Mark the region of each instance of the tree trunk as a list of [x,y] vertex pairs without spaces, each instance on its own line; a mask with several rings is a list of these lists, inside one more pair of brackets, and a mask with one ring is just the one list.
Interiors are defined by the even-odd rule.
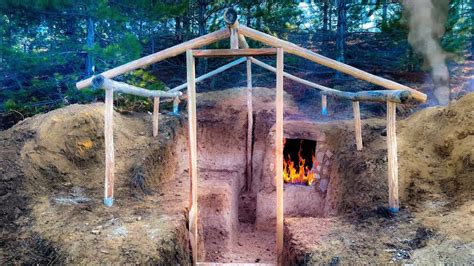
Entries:
[[[199,1],[198,16],[198,22],[199,36],[202,36],[206,34],[206,28],[207,22],[205,17],[205,13],[207,5],[207,0],[201,0]],[[207,72],[207,59],[205,58],[200,58],[198,62],[198,69],[200,73],[204,73]]]
[[94,72],[94,58],[93,54],[91,50],[93,48],[95,36],[95,29],[94,22],[91,16],[87,20],[87,37],[86,42],[88,50],[86,61],[86,70],[85,72],[87,77],[92,76]]
[[260,31],[262,30],[262,22],[261,9],[260,4],[257,4],[256,13],[257,18],[256,25],[256,29]]
[[182,41],[182,30],[181,23],[181,19],[178,15],[178,17],[175,17],[175,38],[177,43],[183,42]]
[[250,4],[247,8],[247,15],[246,26],[249,27],[250,27],[251,19],[251,8]]
[[[471,0],[471,27],[474,23],[474,1]],[[471,33],[471,59],[474,59],[474,39]]]
[[328,1],[324,1],[323,4],[323,31],[327,31],[329,30],[328,27],[328,5],[329,5]]
[[345,45],[346,23],[346,0],[338,0],[337,13],[338,13],[337,32],[336,48],[337,54],[337,58],[336,56],[337,61],[341,62],[345,62]]
[[383,30],[386,26],[387,22],[387,9],[388,7],[387,0],[382,0],[383,7],[382,14],[382,28]]

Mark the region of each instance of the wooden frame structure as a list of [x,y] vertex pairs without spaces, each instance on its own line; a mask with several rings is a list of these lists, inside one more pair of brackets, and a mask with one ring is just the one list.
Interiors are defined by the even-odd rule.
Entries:
[[[276,77],[276,88],[275,113],[276,117],[275,134],[275,150],[276,218],[276,243],[277,263],[282,265],[283,253],[283,124],[283,78],[285,77],[320,91],[322,98],[322,114],[327,116],[327,96],[352,100],[353,105],[355,137],[357,150],[363,150],[359,101],[383,102],[387,104],[387,139],[388,161],[389,207],[393,213],[399,210],[396,126],[396,104],[402,104],[411,99],[421,102],[426,101],[427,96],[419,91],[339,62],[275,37],[238,24],[236,11],[230,9],[225,12],[224,19],[227,23],[227,27],[117,67],[76,83],[78,90],[92,85],[106,90],[105,109],[105,125],[104,129],[106,157],[104,196],[104,205],[113,206],[114,166],[113,129],[113,92],[119,92],[149,97],[153,97],[153,137],[158,135],[159,100],[163,98],[173,98],[174,105],[173,110],[177,112],[179,99],[182,95],[181,90],[187,88],[189,142],[190,186],[189,229],[194,264],[198,262],[198,200],[197,142],[196,84],[241,63],[246,62],[247,70],[247,104],[248,116],[246,176],[251,179],[253,114],[252,97],[252,63],[275,73]],[[284,72],[284,52],[290,53],[388,89],[377,91],[347,92],[332,89]],[[186,51],[187,82],[167,91],[152,91],[111,80],[117,76],[136,69],[145,67]],[[195,69],[195,57],[237,57],[242,57],[208,73],[196,78]],[[202,47],[230,37],[230,49],[196,50]],[[273,48],[250,49],[247,43],[245,37],[264,43]],[[271,66],[255,58],[262,55],[276,55],[276,67]]]

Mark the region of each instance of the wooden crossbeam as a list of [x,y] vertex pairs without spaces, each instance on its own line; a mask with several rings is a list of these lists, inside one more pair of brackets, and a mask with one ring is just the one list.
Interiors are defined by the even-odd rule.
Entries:
[[276,53],[276,49],[274,48],[264,48],[256,49],[250,48],[248,49],[213,49],[197,50],[193,50],[193,55],[196,57],[227,57],[248,56],[254,56],[275,55]]

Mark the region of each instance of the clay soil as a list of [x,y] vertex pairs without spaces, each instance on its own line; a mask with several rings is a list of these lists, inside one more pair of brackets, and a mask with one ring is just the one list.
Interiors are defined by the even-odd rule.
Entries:
[[[183,111],[179,117],[168,115],[164,109],[160,118],[160,135],[156,139],[151,136],[151,115],[141,113],[114,114],[116,158],[115,202],[113,207],[107,208],[102,205],[104,164],[103,129],[103,104],[70,106],[27,119],[0,133],[0,222],[1,226],[0,263],[46,264],[50,263],[95,264],[150,263],[164,265],[191,264],[187,219],[189,197],[186,115]],[[384,119],[363,119],[364,151],[355,151],[352,121],[339,120],[320,124],[337,160],[335,165],[339,178],[332,181],[338,189],[334,194],[335,213],[318,217],[285,217],[285,265],[369,263],[440,263],[473,264],[472,181],[474,170],[474,94],[468,94],[449,107],[427,108],[398,123],[401,211],[395,216],[386,211],[387,196],[385,125]],[[198,94],[198,146],[200,181],[200,260],[216,262],[244,262],[275,263],[273,226],[263,230],[254,227],[255,215],[252,190],[243,193],[246,182],[244,163],[246,124],[245,91],[240,89]],[[274,118],[272,89],[256,89],[254,102],[256,127],[255,132],[256,140],[266,137],[272,127]],[[285,118],[307,119],[308,115],[286,94]],[[256,165],[254,171],[263,171],[264,167]],[[260,147],[256,141],[255,150],[264,152]],[[320,119],[312,113],[310,119]]]

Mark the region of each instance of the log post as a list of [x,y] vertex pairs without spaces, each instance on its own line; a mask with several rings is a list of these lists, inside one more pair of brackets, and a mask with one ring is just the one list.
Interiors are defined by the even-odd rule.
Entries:
[[327,116],[328,115],[327,106],[327,95],[324,95],[323,93],[321,101],[322,106],[321,113],[323,116]]
[[277,202],[276,217],[276,242],[277,264],[282,266],[283,262],[283,228],[284,224],[283,190],[283,113],[284,109],[283,104],[283,53],[283,48],[277,48],[276,77],[276,124],[275,155],[276,159],[275,170],[275,178]]
[[189,156],[190,192],[190,197],[189,226],[190,237],[193,259],[193,264],[196,264],[198,259],[198,230],[197,190],[197,148],[196,125],[196,99],[195,66],[195,60],[191,51],[189,49],[186,53],[187,72],[188,110],[188,122],[189,138],[188,145]]
[[399,208],[398,182],[398,173],[397,150],[396,127],[396,103],[388,101],[387,104],[387,140],[388,162],[388,175],[389,197],[389,208],[392,213],[398,212]]
[[353,101],[352,103],[354,115],[355,134],[356,146],[359,151],[363,149],[362,135],[361,124],[360,109],[359,102],[357,101]]
[[237,29],[236,27],[231,27],[230,30],[230,49],[239,49],[239,39]]
[[247,163],[246,167],[247,179],[247,190],[250,191],[252,184],[252,157],[253,149],[252,151],[253,141],[253,119],[252,84],[252,72],[251,67],[252,63],[250,58],[247,58],[247,101],[248,119],[247,142]]
[[175,115],[179,115],[179,105],[180,101],[179,97],[175,97],[173,101],[173,109],[172,113]]
[[153,108],[153,113],[152,117],[153,121],[152,120],[153,130],[153,137],[159,136],[158,135],[159,116],[159,108],[160,98],[158,97],[154,97]]
[[113,88],[109,88],[105,90],[105,96],[104,129],[105,151],[105,167],[104,200],[104,204],[109,207],[113,206],[114,186],[114,176],[115,172],[114,151],[113,128]]

